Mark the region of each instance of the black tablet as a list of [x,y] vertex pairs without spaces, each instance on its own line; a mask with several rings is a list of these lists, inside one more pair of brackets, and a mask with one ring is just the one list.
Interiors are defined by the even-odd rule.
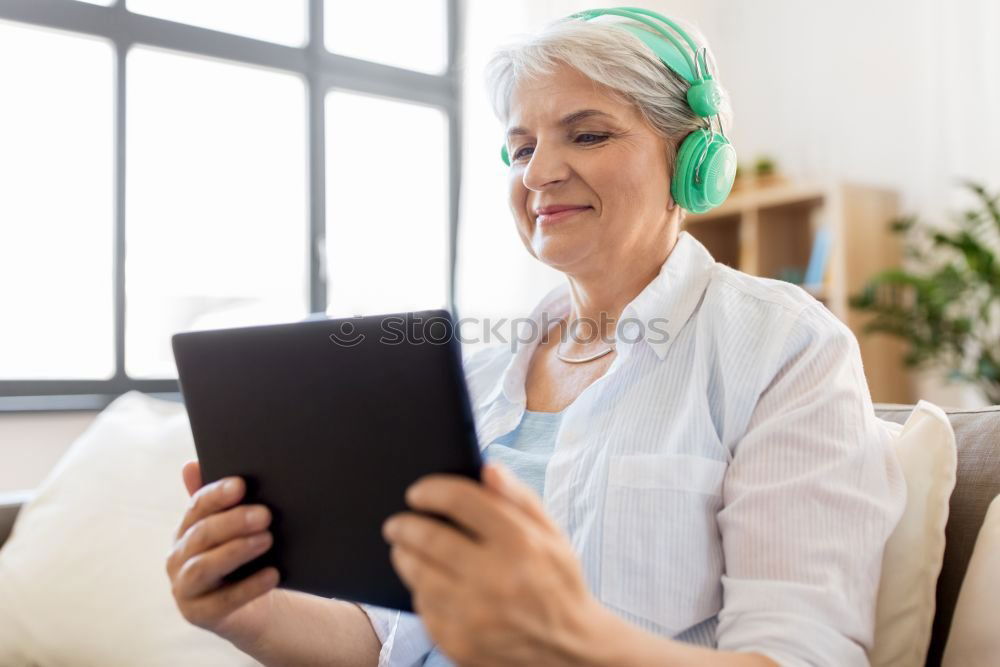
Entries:
[[237,581],[270,564],[281,573],[281,586],[310,593],[412,611],[410,594],[394,571],[380,527],[388,516],[405,509],[404,491],[419,478],[430,473],[453,473],[480,480],[481,459],[461,361],[461,350],[453,317],[445,309],[383,315],[186,332],[172,335],[172,347],[204,483],[237,474],[247,481],[246,503],[263,503],[272,510],[273,546],[267,553],[236,570],[226,580]]

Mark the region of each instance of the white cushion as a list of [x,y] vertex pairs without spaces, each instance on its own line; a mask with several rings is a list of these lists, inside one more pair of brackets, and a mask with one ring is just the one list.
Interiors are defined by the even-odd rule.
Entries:
[[1000,496],[997,496],[991,503],[979,532],[959,594],[942,662],[943,667],[994,667],[1000,658],[1000,634],[997,623],[1000,618]]
[[182,464],[196,457],[188,420],[182,404],[156,399],[134,391],[117,398],[74,443],[38,489],[35,498],[21,510],[9,540],[0,551],[0,665],[149,666],[202,665],[216,667],[258,665],[226,641],[187,622],[176,609],[164,565],[175,532],[189,499],[181,478]]
[[907,502],[899,523],[888,540],[884,554],[878,598],[874,645],[869,657],[873,667],[921,667],[925,664],[935,610],[935,591],[943,560],[950,497],[956,482],[957,455],[954,432],[946,414],[937,406],[926,401],[919,401],[903,426],[886,421],[887,427],[897,434],[892,445],[901,465],[907,486]]

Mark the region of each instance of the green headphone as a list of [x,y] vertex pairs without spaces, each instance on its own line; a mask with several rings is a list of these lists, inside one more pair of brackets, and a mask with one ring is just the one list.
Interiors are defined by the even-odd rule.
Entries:
[[[693,213],[703,213],[722,204],[731,190],[735,177],[737,158],[735,150],[724,134],[713,132],[710,117],[718,115],[722,102],[722,90],[708,73],[704,49],[699,51],[695,42],[673,21],[655,12],[640,8],[620,7],[608,9],[592,9],[573,14],[568,17],[589,20],[602,15],[615,15],[629,18],[653,28],[662,38],[636,26],[624,24],[614,25],[635,35],[651,48],[665,65],[691,84],[687,94],[687,103],[698,116],[709,119],[706,127],[695,130],[684,139],[677,154],[674,174],[671,184],[671,194],[679,206]],[[648,17],[654,18],[667,25],[682,37],[694,54],[693,59],[677,38]],[[506,145],[501,148],[502,161],[509,167],[510,161]]]

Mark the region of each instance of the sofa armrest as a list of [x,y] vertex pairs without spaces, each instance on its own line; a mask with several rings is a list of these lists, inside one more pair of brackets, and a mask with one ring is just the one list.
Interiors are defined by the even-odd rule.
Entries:
[[10,533],[21,506],[30,500],[33,494],[29,489],[23,491],[5,492],[0,494],[0,548],[3,545]]

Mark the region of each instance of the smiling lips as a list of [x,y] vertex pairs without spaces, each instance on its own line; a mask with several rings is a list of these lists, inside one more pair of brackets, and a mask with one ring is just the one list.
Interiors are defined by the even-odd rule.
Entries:
[[541,225],[546,225],[563,220],[583,211],[589,210],[592,207],[586,206],[562,205],[555,205],[539,208],[534,211],[537,213],[536,224]]

